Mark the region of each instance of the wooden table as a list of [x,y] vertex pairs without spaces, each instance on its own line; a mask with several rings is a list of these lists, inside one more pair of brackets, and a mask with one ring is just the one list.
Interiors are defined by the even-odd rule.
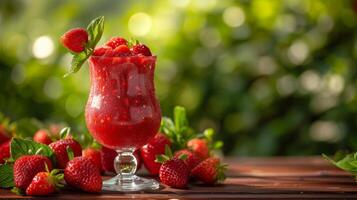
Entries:
[[[229,164],[228,177],[224,184],[214,187],[195,185],[190,185],[188,189],[173,189],[163,186],[161,190],[150,192],[126,193],[114,193],[104,192],[101,194],[92,194],[84,193],[73,190],[67,190],[52,197],[63,199],[126,199],[130,198],[147,199],[247,199],[257,198],[282,199],[312,198],[321,199],[357,198],[357,184],[352,176],[332,166],[320,157],[274,157],[272,158],[230,158],[225,161]],[[30,198],[15,195],[8,190],[0,190],[0,198]]]

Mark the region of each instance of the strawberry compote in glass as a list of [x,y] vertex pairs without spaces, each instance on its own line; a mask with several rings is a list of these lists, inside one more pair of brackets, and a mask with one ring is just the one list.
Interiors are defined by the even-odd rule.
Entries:
[[101,144],[118,152],[114,165],[118,176],[104,182],[103,187],[104,190],[124,191],[132,191],[146,189],[157,189],[160,185],[154,180],[142,178],[134,175],[136,168],[136,160],[132,153],[145,144],[156,134],[160,126],[161,118],[161,114],[159,104],[155,96],[154,80],[154,72],[156,60],[156,56],[145,56],[139,55],[122,57],[118,56],[104,56],[93,56],[89,57],[91,89],[85,112],[87,127],[94,138]]

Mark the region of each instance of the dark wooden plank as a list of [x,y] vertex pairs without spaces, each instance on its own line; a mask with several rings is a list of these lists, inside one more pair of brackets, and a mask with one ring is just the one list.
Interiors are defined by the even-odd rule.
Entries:
[[[75,198],[80,199],[125,199],[129,198],[148,199],[166,199],[170,198],[175,199],[234,199],[239,198],[243,199],[262,198],[294,199],[301,198],[331,199],[346,198],[357,198],[357,185],[353,177],[346,173],[332,166],[319,157],[276,157],[272,158],[229,158],[225,161],[229,164],[228,177],[224,184],[213,187],[194,184],[190,185],[187,189],[173,189],[165,186],[160,190],[148,192],[128,193],[114,193],[104,192],[101,194],[90,194],[84,193],[71,189],[67,189],[62,193],[51,197],[63,199],[71,199]],[[0,190],[0,198],[30,198],[28,197],[20,197],[13,194],[8,190]]]

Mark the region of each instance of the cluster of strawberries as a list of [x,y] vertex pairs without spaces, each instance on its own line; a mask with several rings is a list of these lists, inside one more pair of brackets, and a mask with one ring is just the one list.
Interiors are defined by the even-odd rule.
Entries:
[[[16,159],[11,161],[10,147],[11,145],[11,137],[4,127],[0,125],[0,164],[6,162],[13,162],[13,180],[16,187],[14,191],[21,194],[34,195],[47,195],[56,192],[59,188],[63,187],[63,179],[68,185],[79,189],[86,192],[100,192],[102,187],[102,174],[107,172],[111,173],[115,172],[114,165],[114,160],[117,154],[114,150],[94,145],[92,141],[89,145],[81,145],[72,135],[69,128],[60,129],[40,129],[33,136],[34,144],[42,144],[53,152],[53,158],[33,152],[29,154],[36,154],[34,155],[21,155]],[[196,180],[208,184],[214,184],[220,181],[224,180],[224,175],[225,165],[221,164],[219,158],[215,157],[213,149],[220,146],[212,141],[212,130],[208,129],[202,134],[197,135],[192,129],[187,126],[185,110],[181,107],[175,107],[175,119],[163,118],[161,127],[159,133],[141,148],[135,151],[134,154],[138,162],[137,171],[141,168],[142,162],[150,174],[158,177],[162,183],[175,188],[186,188],[190,180]],[[178,124],[178,121],[184,121],[185,123]],[[88,146],[82,150],[82,147]]]
[[[117,56],[121,57],[130,56],[151,56],[152,54],[150,50],[146,45],[135,42],[135,44],[130,43],[122,37],[114,37],[107,41],[104,46],[95,48],[92,55],[95,56],[105,56],[112,57]],[[75,28],[66,32],[61,38],[61,44],[69,50],[75,53],[79,53],[85,50],[85,47],[88,41],[88,34],[86,29],[80,28]]]
[[[213,132],[212,128],[205,130],[203,134],[196,134],[188,125],[185,109],[182,107],[176,106],[174,112],[174,120],[164,117],[161,124],[160,133],[159,133],[145,145],[141,149],[141,156],[146,169],[153,175],[158,175],[162,183],[175,188],[185,188],[190,180],[197,180],[207,184],[214,184],[225,179],[225,173],[226,165],[220,163],[220,159],[215,156],[213,150],[221,147],[222,141],[212,142]],[[174,153],[170,151],[174,149]]]
[[162,133],[158,133],[152,140],[141,149],[141,155],[145,166],[152,175],[159,175],[160,181],[168,186],[176,188],[185,188],[191,177],[206,184],[214,184],[220,181],[224,180],[224,175],[225,165],[221,165],[220,159],[212,155],[209,150],[207,141],[205,139],[195,138],[188,141],[186,148],[178,150],[172,155],[168,147],[172,144],[169,138]]
[[35,195],[47,195],[56,192],[59,188],[63,187],[62,180],[64,179],[67,185],[74,187],[87,192],[100,192],[102,187],[101,166],[99,167],[92,159],[93,154],[89,153],[92,150],[88,149],[83,150],[83,155],[81,145],[67,132],[62,139],[59,137],[59,133],[54,133],[44,129],[41,129],[35,133],[33,138],[36,142],[48,145],[54,155],[54,159],[48,157],[40,154],[41,149],[37,152],[28,152],[35,155],[22,155],[15,160],[9,160],[10,156],[10,146],[13,140],[11,142],[9,135],[6,131],[0,132],[1,137],[7,138],[6,144],[6,148],[1,146],[0,151],[5,153],[0,156],[1,164],[6,161],[13,162],[13,180],[16,187],[12,190],[18,194]]

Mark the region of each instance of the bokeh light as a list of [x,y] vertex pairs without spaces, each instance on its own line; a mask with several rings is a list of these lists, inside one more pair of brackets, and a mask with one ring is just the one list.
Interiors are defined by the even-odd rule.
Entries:
[[52,54],[54,50],[54,44],[52,40],[49,36],[40,36],[34,41],[32,49],[33,53],[33,55],[37,58],[41,59],[46,58]]
[[138,12],[140,13],[136,13],[130,17],[128,24],[129,31],[133,34],[137,36],[144,36],[148,34],[151,30],[152,26],[152,21],[151,17],[147,14],[142,12]]
[[245,19],[245,15],[243,10],[239,7],[235,6],[237,7],[230,7],[225,9],[223,13],[223,20],[228,26],[232,27],[236,27],[240,26],[244,23]]

